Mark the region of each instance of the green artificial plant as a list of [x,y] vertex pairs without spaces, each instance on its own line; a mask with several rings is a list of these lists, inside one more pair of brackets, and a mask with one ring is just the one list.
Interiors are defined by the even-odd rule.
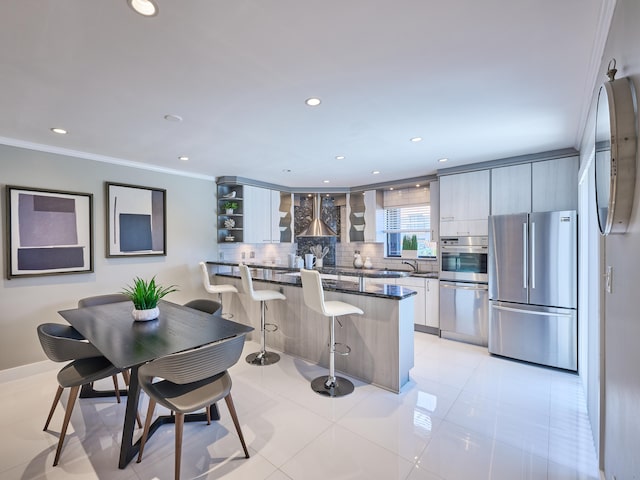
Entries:
[[121,293],[125,294],[134,304],[135,309],[142,310],[152,309],[156,307],[159,300],[168,294],[173,292],[178,291],[175,285],[164,287],[155,283],[155,276],[148,282],[138,277],[134,278],[133,286],[128,285]]

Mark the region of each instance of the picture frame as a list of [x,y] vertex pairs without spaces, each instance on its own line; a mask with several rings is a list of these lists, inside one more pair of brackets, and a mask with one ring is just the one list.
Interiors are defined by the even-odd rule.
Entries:
[[166,190],[157,188],[117,183],[106,182],[106,257],[166,256]]
[[93,194],[6,185],[6,273],[8,279],[49,275],[88,273],[94,272],[93,253]]

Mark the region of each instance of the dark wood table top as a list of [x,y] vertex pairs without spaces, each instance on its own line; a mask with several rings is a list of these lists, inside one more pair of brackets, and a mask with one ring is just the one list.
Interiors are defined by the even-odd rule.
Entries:
[[118,368],[129,368],[169,354],[179,352],[252,331],[252,327],[247,326],[170,302],[161,300],[158,305],[160,312],[159,319],[146,322],[135,322],[132,317],[133,303],[123,302],[76,309],[64,310],[58,313],[84,336],[110,361]]

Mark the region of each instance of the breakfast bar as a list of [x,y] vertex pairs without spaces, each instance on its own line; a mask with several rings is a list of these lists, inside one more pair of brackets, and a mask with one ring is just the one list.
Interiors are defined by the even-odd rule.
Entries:
[[[344,276],[350,274],[380,279],[406,276],[406,272],[382,271],[355,271],[331,268],[321,270],[326,300],[339,300],[358,307],[364,311],[364,315],[347,315],[340,318],[341,326],[336,327],[337,342],[347,345],[351,348],[350,355],[336,355],[336,370],[353,377],[397,393],[409,379],[409,372],[414,364],[414,334],[413,313],[415,292],[403,286],[343,280]],[[279,291],[286,296],[286,300],[269,304],[268,321],[278,326],[277,331],[268,333],[266,337],[267,345],[272,348],[324,366],[328,365],[329,354],[327,346],[330,333],[326,318],[308,308],[304,303],[299,270],[273,265],[249,264],[254,285],[258,289],[271,289]],[[254,340],[261,327],[257,322],[260,317],[259,306],[243,292],[225,299],[225,309],[232,313],[234,321],[254,327]],[[212,283],[235,285],[240,293],[242,288],[237,264],[229,262],[207,262],[213,272]]]

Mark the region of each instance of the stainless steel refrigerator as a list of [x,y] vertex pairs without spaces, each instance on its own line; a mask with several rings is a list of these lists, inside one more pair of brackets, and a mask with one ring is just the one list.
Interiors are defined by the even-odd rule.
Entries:
[[575,210],[524,214],[490,216],[489,221],[489,263],[488,274],[490,307],[488,348],[491,353],[507,357],[569,370],[577,371],[577,216]]

